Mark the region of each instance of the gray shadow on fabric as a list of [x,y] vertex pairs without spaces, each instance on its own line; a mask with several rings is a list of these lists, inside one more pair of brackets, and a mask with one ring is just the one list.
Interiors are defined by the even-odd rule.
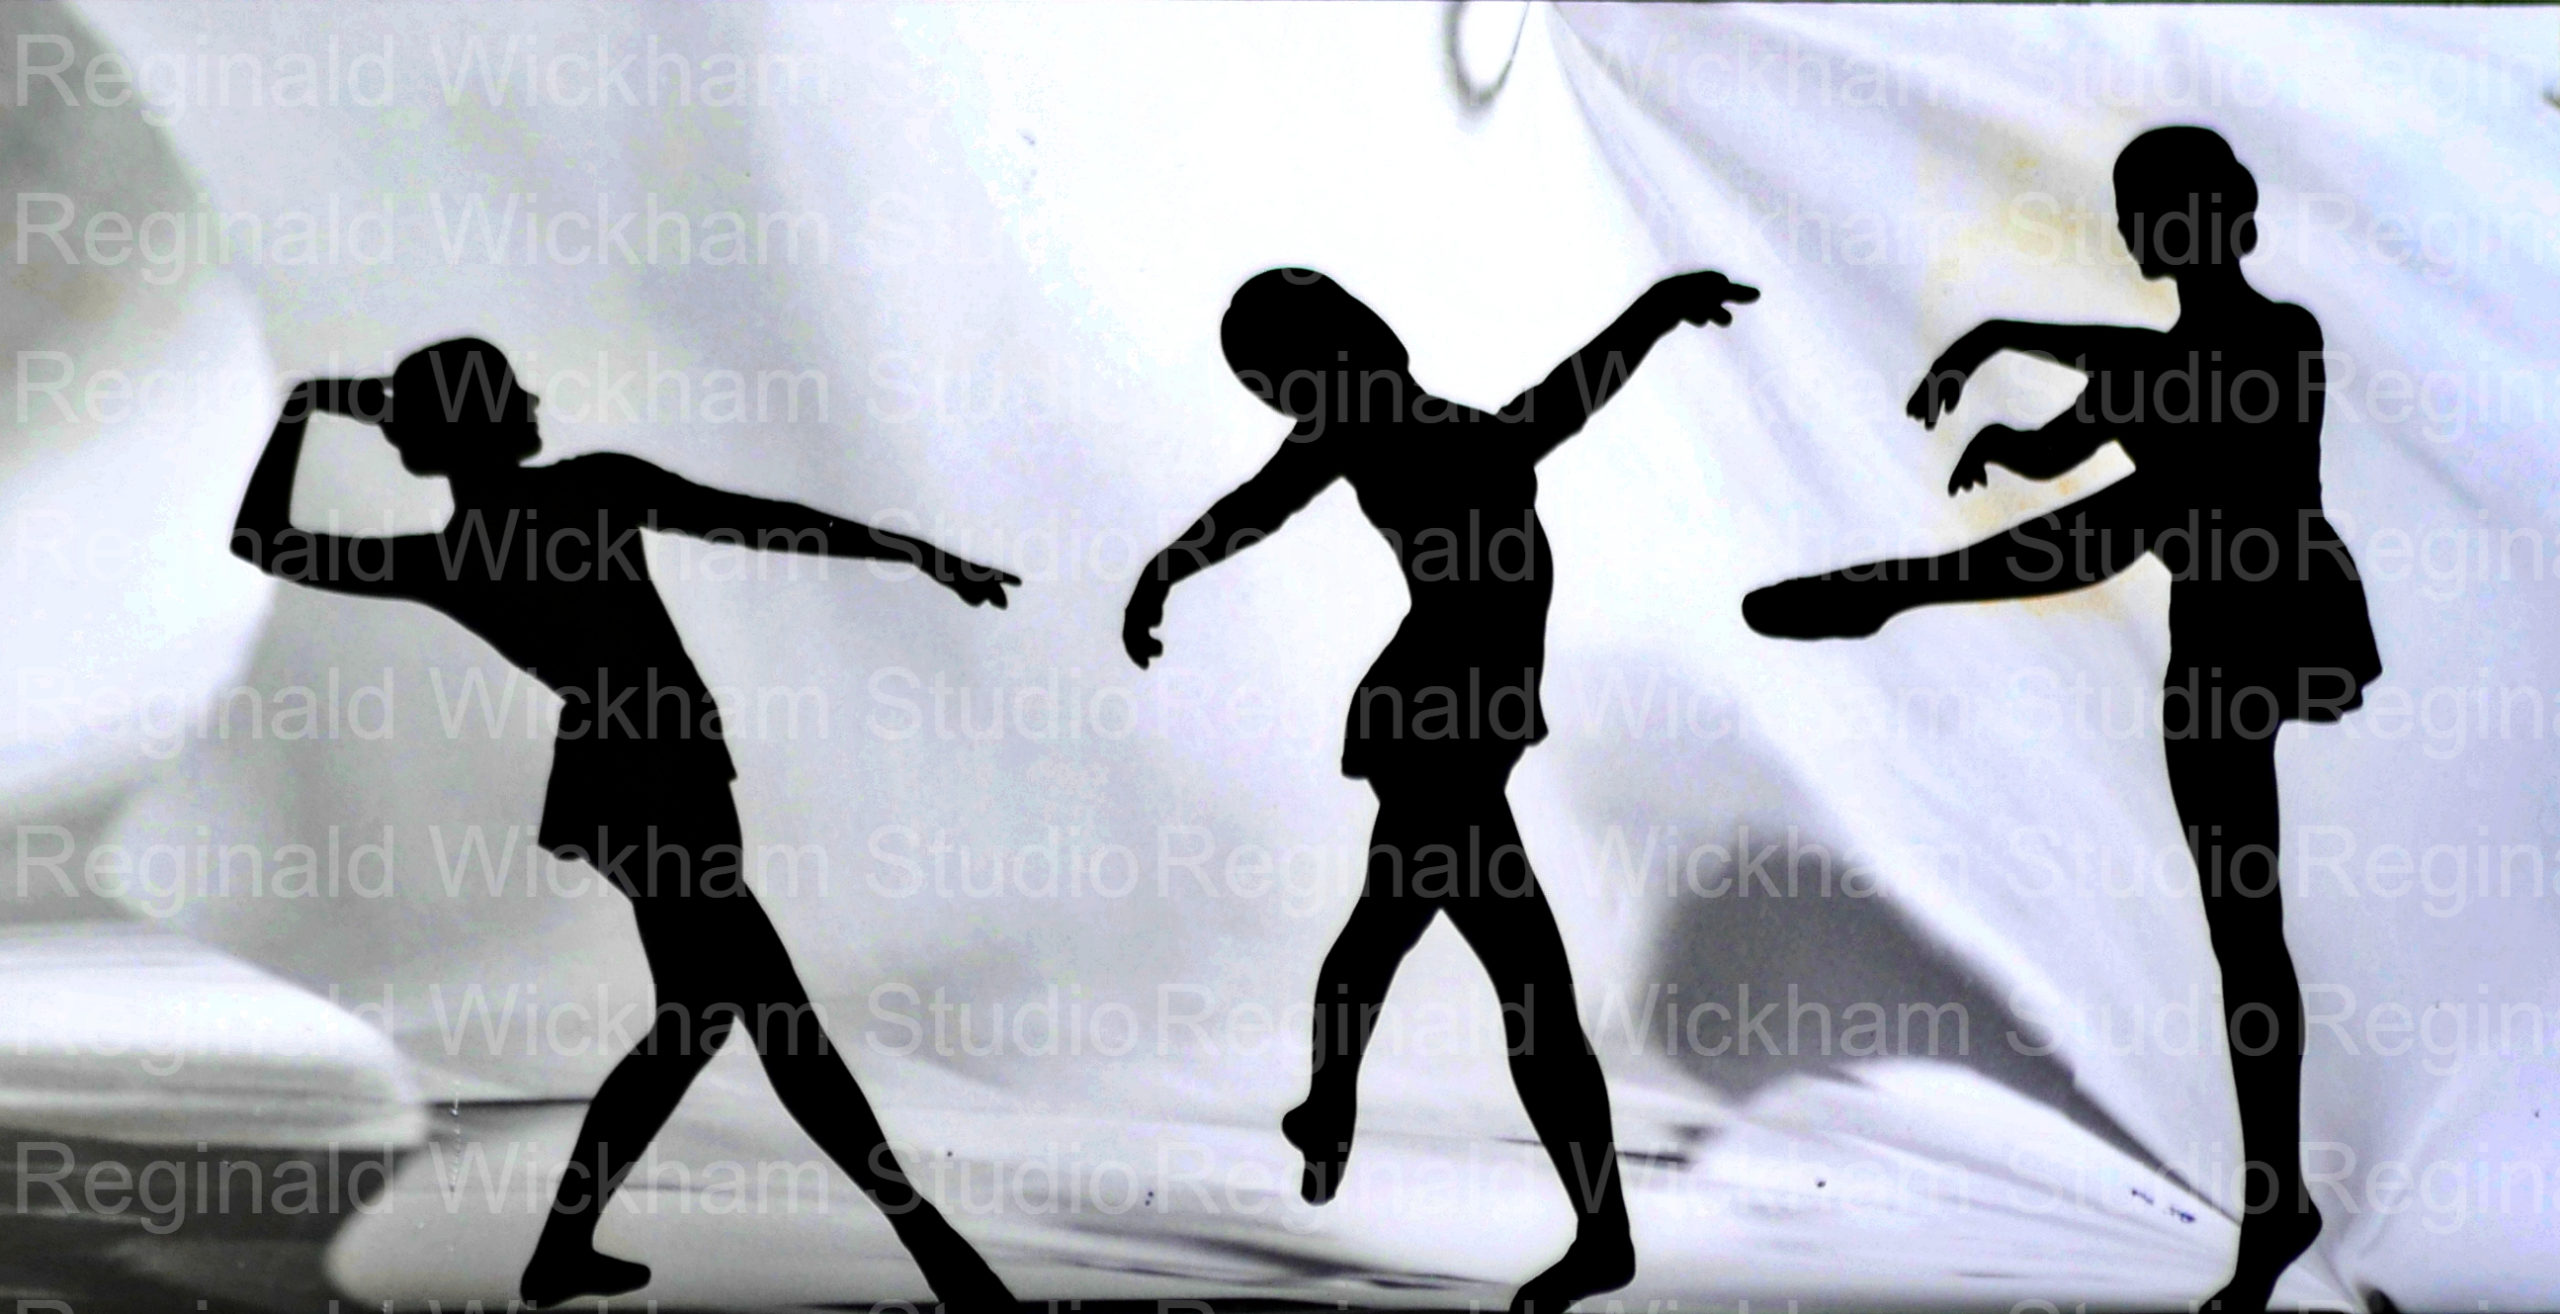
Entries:
[[1450,84],[1462,110],[1471,116],[1487,111],[1503,90],[1515,65],[1519,46],[1533,6],[1524,5],[1500,68],[1488,81],[1478,82],[1469,68],[1464,48],[1464,32],[1469,20],[1470,0],[1451,0],[1444,8],[1443,25],[1444,64]]
[[[254,1314],[321,1309],[341,1296],[326,1276],[323,1253],[349,1217],[371,1208],[408,1151],[358,1145],[310,1151],[216,1145],[155,1146],[0,1129],[19,1152],[0,1162],[0,1187],[12,1201],[40,1202],[14,1211],[0,1228],[0,1289],[19,1297],[18,1308],[48,1304],[103,1314],[191,1308],[200,1314]],[[175,1174],[179,1195],[162,1210],[148,1207],[149,1193],[101,1206],[93,1192],[101,1172],[149,1183],[155,1174]],[[200,1207],[208,1186],[217,1205],[228,1203],[237,1184],[266,1207]]]
[[[1667,755],[1659,741],[1627,740],[1584,747],[1577,773],[1589,812],[1677,822],[1678,850],[1644,896],[1664,911],[1642,982],[1675,1003],[1685,1033],[1653,1037],[1679,1070],[1741,1102],[1788,1078],[1841,1080],[1860,1063],[1883,1059],[1954,1064],[1999,1083],[2064,1115],[2091,1135],[2172,1181],[2184,1180],[2086,1094],[2061,1055],[2025,1053],[2010,1040],[2044,1037],[2001,999],[1998,989],[1943,948],[1879,886],[1871,857],[1837,841],[1806,781],[1794,778],[1746,724],[1717,740]],[[1752,1014],[1774,1003],[1762,1026],[1774,1047],[1739,1023],[1707,1015],[1693,1044],[1684,1027],[1693,1009],[1713,1002],[1734,1010],[1746,992]],[[1713,691],[1674,685],[1669,707],[1713,701]],[[1664,766],[1674,759],[1698,768],[1692,779],[1676,779]],[[1711,843],[1712,849],[1691,870],[1687,860]],[[1641,851],[1644,826],[1630,840]]]

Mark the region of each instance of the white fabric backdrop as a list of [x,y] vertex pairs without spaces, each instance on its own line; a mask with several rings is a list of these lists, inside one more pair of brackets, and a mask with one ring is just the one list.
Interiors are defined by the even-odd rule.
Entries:
[[[2363,714],[2283,740],[2290,937],[2315,1013],[2304,1110],[2330,1229],[2280,1294],[2353,1306],[2378,1289],[2406,1308],[2548,1307],[2560,1005],[2550,878],[2483,874],[2513,844],[2560,866],[2549,417],[2560,404],[2555,20],[2538,12],[1537,8],[1489,105],[1453,91],[1438,7],[365,9],[105,5],[81,10],[109,48],[164,65],[155,124],[197,194],[94,203],[384,221],[320,260],[235,259],[128,292],[152,307],[241,305],[279,375],[366,371],[461,331],[497,340],[539,394],[550,452],[627,449],[700,479],[896,522],[1027,576],[1009,612],[970,612],[910,577],[652,543],[671,609],[730,712],[748,840],[798,854],[764,872],[765,899],[895,1132],[967,1165],[1128,1164],[1165,1199],[1119,1209],[1083,1176],[1083,1212],[977,1211],[995,1263],[1037,1295],[1202,1290],[1429,1303],[1524,1277],[1569,1225],[1503,1077],[1492,998],[1456,938],[1436,929],[1400,978],[1364,1105],[1372,1178],[1322,1214],[1295,1206],[1275,1121],[1304,1081],[1296,1008],[1348,905],[1371,801],[1333,769],[1343,700],[1398,615],[1389,560],[1338,489],[1273,540],[1178,593],[1153,672],[1119,656],[1116,623],[1134,561],[1261,462],[1281,434],[1218,359],[1215,321],[1239,281],[1280,262],[1328,270],[1395,324],[1435,390],[1485,405],[1534,380],[1659,275],[1709,265],[1766,291],[1731,330],[1679,334],[1544,475],[1559,572],[1548,689],[1556,730],[1511,788],[1585,988],[1639,1172],[1640,1298],[2184,1300],[2220,1280],[2236,1137],[2199,914],[2146,711],[2166,649],[2158,570],[2050,603],[1918,614],[1860,645],[1775,646],[1740,625],[1747,587],[1883,552],[1944,547],[2103,483],[2124,462],[1948,501],[1944,473],[1974,426],[2049,414],[2071,390],[2064,373],[2004,362],[1935,436],[1902,418],[1899,400],[1939,345],[1987,315],[2166,323],[2173,294],[2136,278],[2111,234],[2107,167],[2141,127],[2200,121],[2226,134],[2263,188],[2256,283],[2317,313],[2341,362],[2325,445],[2329,508],[2363,560],[2388,673]],[[546,761],[538,697],[469,634],[422,609],[260,589],[219,538],[271,401],[149,432],[63,433],[137,473],[78,481],[84,508],[176,505],[119,478],[170,478],[207,504],[187,542],[154,542],[136,579],[201,605],[87,650],[185,654],[184,675],[108,671],[98,688],[258,691],[269,732],[200,732],[139,716],[12,750],[15,815],[57,818],[75,778],[119,801],[83,844],[388,847],[334,894],[138,888],[123,909],[385,1020],[413,1079],[437,1100],[584,1096],[612,1058],[591,1018],[648,997],[624,908],[528,856]],[[906,1281],[878,1223],[843,1191],[821,1218],[617,1219],[662,1268],[658,1297],[843,1298],[848,1272]],[[450,1198],[345,1237],[338,1277],[365,1299],[502,1293],[532,1236],[529,1205],[457,1210]],[[361,429],[316,427],[296,514],[374,530],[436,524],[442,499]],[[729,1054],[679,1115],[670,1160],[805,1158],[750,1064]],[[252,104],[193,57],[312,58],[328,104]],[[1963,1040],[1847,1044],[1858,1004],[1955,1006]],[[1779,1054],[1707,1052],[1735,1031],[1697,1008],[1778,1001]],[[1078,1052],[958,1043],[1050,1000]],[[278,728],[272,706],[335,673],[347,721],[316,737]],[[1127,854],[1134,890],[1037,884],[1053,839],[1065,870]],[[704,97],[729,58],[749,72],[747,104],[675,104],[656,55]],[[1519,11],[1481,6],[1460,35],[1486,78]],[[456,857],[474,832],[513,860],[498,891]],[[453,705],[470,680],[513,699],[502,731]],[[1233,1188],[1207,1205],[1166,1183],[1167,1154]],[[636,103],[596,104],[594,70],[630,55]],[[716,264],[722,215],[746,225],[746,260]],[[1773,889],[1727,860],[1775,845]],[[473,1003],[514,1010],[505,1041],[469,1019]],[[456,1105],[438,1151],[477,1134]],[[594,237],[628,214],[631,255]],[[1005,892],[972,894],[1001,850]]]

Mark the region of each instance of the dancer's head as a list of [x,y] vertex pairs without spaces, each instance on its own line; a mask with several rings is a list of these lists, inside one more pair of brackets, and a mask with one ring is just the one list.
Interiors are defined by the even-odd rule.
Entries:
[[2120,154],[2113,171],[2119,229],[2145,278],[2178,278],[2201,269],[2234,264],[2256,246],[2258,190],[2252,174],[2238,161],[2227,141],[2209,128],[2174,125],[2150,130],[2135,138]]
[[1403,344],[1377,314],[1325,275],[1303,268],[1282,268],[1256,275],[1238,289],[1222,322],[1221,337],[1226,360],[1246,387],[1275,409],[1302,423],[1323,414],[1328,380],[1382,371],[1402,375],[1410,361]]
[[518,383],[506,358],[494,345],[476,338],[457,338],[425,347],[402,360],[391,375],[390,414],[381,422],[384,433],[401,454],[404,465],[418,474],[447,474],[458,468],[518,463],[540,451],[541,442],[533,413],[538,399]]

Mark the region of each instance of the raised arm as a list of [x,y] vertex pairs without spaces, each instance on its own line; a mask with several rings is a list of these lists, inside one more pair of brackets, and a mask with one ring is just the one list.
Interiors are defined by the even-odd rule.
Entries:
[[1729,303],[1747,303],[1758,299],[1757,289],[1733,283],[1712,270],[1670,277],[1652,286],[1596,338],[1557,366],[1544,380],[1511,401],[1498,418],[1525,427],[1535,460],[1581,431],[1588,419],[1620,390],[1657,341],[1680,323],[1730,325]]
[[2117,325],[2075,325],[1996,319],[1983,322],[1957,339],[1933,363],[1906,405],[1906,413],[1930,428],[1957,403],[1969,376],[1991,357],[2004,350],[2015,351],[2087,371],[2101,370],[2150,354],[2166,336],[2157,330]]
[[580,472],[600,482],[623,512],[642,517],[651,527],[715,541],[735,542],[763,549],[860,560],[907,561],[973,605],[1006,606],[1005,588],[1022,581],[1008,572],[963,558],[913,536],[864,524],[786,500],[770,499],[701,485],[637,457],[616,453],[601,453],[575,459]]
[[1161,622],[1164,603],[1173,585],[1271,534],[1342,474],[1328,445],[1313,435],[1294,434],[1257,474],[1221,499],[1156,556],[1140,574],[1124,614],[1123,647],[1141,669],[1164,650],[1151,631]]
[[252,473],[229,540],[232,554],[274,577],[339,592],[383,596],[401,595],[394,561],[417,536],[384,537],[339,535],[297,528],[290,523],[290,506],[309,416],[316,410],[374,419],[385,413],[380,380],[305,380],[290,391],[266,447]]

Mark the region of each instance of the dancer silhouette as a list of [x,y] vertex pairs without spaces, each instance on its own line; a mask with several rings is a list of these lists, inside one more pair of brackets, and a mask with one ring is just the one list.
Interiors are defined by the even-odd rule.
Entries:
[[2151,553],[2172,572],[2171,645],[2162,708],[2165,759],[2174,801],[2198,871],[2210,938],[2220,969],[2228,1044],[2243,1133],[2242,1228],[2234,1275],[2213,1298],[2222,1310],[2262,1311],[2279,1276],[2317,1237],[2322,1219],[2300,1180],[2299,1085],[2304,1028],[2298,983],[2284,940],[2278,873],[2277,731],[2285,721],[2331,722],[2357,707],[2382,668],[2355,564],[2322,511],[2319,443],[2325,388],[2320,327],[2309,310],[2269,300],[2246,282],[2239,261],[2255,244],[2256,182],[2219,135],[2200,127],[2146,131],[2125,148],[2113,169],[2120,231],[2145,278],[2173,280],[2181,309],[2169,330],[1990,321],[1967,333],[1934,362],[1908,410],[1930,428],[1956,403],[1965,379],[1995,352],[2012,349],[2077,367],[2091,377],[2072,410],[2029,433],[1990,424],[1969,443],[1948,484],[1951,496],[1985,483],[1991,463],[2039,480],[2063,475],[2112,439],[2133,459],[2134,473],[2073,504],[1941,557],[1880,562],[1755,590],[1742,604],[1747,623],[1763,634],[1790,638],[1863,637],[1903,610],[1925,604],[2044,596],[2100,582]]
[[[913,562],[969,603],[1004,606],[1011,575],[954,557],[924,542],[796,505],[702,487],[632,456],[602,453],[526,466],[540,446],[535,404],[496,347],[472,338],[435,344],[404,359],[388,379],[307,381],[293,389],[240,505],[232,551],[273,576],[333,591],[422,602],[459,621],[565,699],[538,842],[563,857],[588,860],[627,894],[659,1000],[651,1029],[597,1089],[520,1290],[533,1306],[630,1291],[649,1281],[649,1268],[593,1249],[601,1209],[693,1080],[734,1029],[744,1026],[784,1107],[886,1215],[939,1297],[954,1309],[1011,1310],[1007,1287],[904,1175],[868,1102],[824,1030],[778,936],[747,884],[717,705],[686,652],[650,576],[638,533],[642,527],[824,556]],[[455,512],[439,533],[351,538],[294,528],[287,516],[307,420],[314,409],[377,422],[411,472],[449,479]]]
[[1399,557],[1412,604],[1406,618],[1353,696],[1341,768],[1347,777],[1368,780],[1380,800],[1362,897],[1319,970],[1309,1095],[1283,1119],[1282,1131],[1304,1156],[1303,1197],[1320,1205],[1337,1191],[1353,1140],[1359,1064],[1396,967],[1438,913],[1446,913],[1492,977],[1503,1007],[1512,1076],[1526,1110],[1579,1213],[1576,1238],[1564,1256],[1517,1291],[1512,1310],[1559,1314],[1575,1299],[1626,1285],[1635,1268],[1603,1074],[1579,1022],[1566,951],[1527,859],[1504,789],[1525,748],[1548,733],[1538,690],[1554,569],[1534,508],[1537,461],[1582,428],[1659,340],[1681,322],[1730,324],[1729,304],[1758,296],[1710,271],[1665,279],[1537,386],[1494,415],[1432,396],[1409,374],[1406,349],[1381,318],[1327,277],[1301,268],[1257,274],[1236,293],[1222,325],[1224,355],[1243,383],[1296,426],[1277,454],[1247,483],[1222,498],[1144,571],[1125,610],[1123,645],[1141,668],[1164,649],[1153,635],[1172,585],[1267,535],[1341,477]]

